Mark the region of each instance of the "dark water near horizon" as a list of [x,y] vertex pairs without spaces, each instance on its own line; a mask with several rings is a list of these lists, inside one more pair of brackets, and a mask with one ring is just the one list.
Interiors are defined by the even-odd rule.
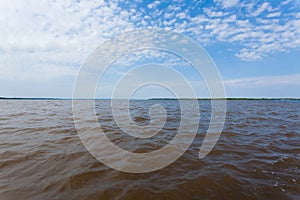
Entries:
[[[198,159],[199,148],[205,135],[211,115],[210,110],[210,101],[199,101],[201,117],[197,136],[188,151],[179,159],[167,167],[157,171],[143,174],[133,174],[121,172],[108,168],[90,155],[81,142],[75,128],[72,113],[72,101],[64,100],[37,101],[31,100],[0,100],[0,199],[37,199],[149,199],[296,199],[300,199],[300,101],[227,101],[227,115],[225,125],[222,133],[212,152],[202,160]],[[148,111],[151,105],[159,103],[167,109],[167,121],[162,131],[156,136],[150,139],[134,140],[119,130],[111,115],[109,101],[99,99],[96,103],[96,109],[99,116],[99,121],[108,137],[122,148],[132,151],[140,152],[157,150],[167,144],[175,135],[180,122],[179,107],[177,101],[170,100],[132,101],[130,106],[132,117],[138,125],[146,125],[150,122]],[[83,117],[82,122],[87,123]]]

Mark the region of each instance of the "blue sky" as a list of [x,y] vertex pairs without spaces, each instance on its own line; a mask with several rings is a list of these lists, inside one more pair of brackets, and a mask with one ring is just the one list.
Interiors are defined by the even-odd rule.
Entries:
[[[103,42],[121,33],[140,28],[159,28],[175,31],[187,35],[204,47],[216,64],[223,78],[226,91],[228,97],[300,97],[300,1],[296,0],[251,1],[235,0],[163,1],[137,1],[133,2],[128,0],[116,1],[75,1],[67,0],[63,1],[3,0],[0,7],[0,96],[15,97],[56,97],[71,98],[75,77],[81,65],[92,51]],[[142,60],[128,63],[128,57],[118,60],[112,67],[104,81],[108,85],[107,90],[124,72],[124,67],[128,69],[136,63],[159,62],[167,65],[171,63],[179,71],[185,73],[186,77],[192,81],[200,77],[193,76],[193,70],[177,59],[173,55],[165,56],[163,60],[159,60],[163,53],[146,51],[131,55]],[[167,96],[157,88],[147,88],[137,96],[142,98],[151,96]],[[193,89],[203,91],[203,87],[196,83]],[[206,97],[207,93],[203,92],[197,92],[198,97]],[[108,93],[99,93],[99,97],[107,97]]]

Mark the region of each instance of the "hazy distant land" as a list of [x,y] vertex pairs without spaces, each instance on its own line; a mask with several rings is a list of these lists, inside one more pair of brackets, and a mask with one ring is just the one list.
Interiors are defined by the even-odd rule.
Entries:
[[[230,97],[226,98],[197,98],[197,100],[300,100],[300,98],[285,98],[287,97],[281,98],[260,98],[242,97]],[[36,97],[38,98],[32,97],[0,97],[0,100],[72,100],[72,98],[42,98]],[[132,99],[135,100],[195,100],[195,98],[150,98],[148,99]],[[95,100],[109,100],[111,99],[103,98],[96,98]],[[78,99],[81,100],[93,100],[95,99]]]

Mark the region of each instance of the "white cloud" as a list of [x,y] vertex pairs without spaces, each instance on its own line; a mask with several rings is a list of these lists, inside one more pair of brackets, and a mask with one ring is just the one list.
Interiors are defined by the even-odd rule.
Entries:
[[278,17],[282,14],[279,12],[273,12],[275,13],[271,13],[266,16],[268,18]]
[[153,9],[157,7],[158,4],[159,6],[160,2],[161,1],[155,1],[151,3],[146,6],[150,9]]
[[[300,47],[300,31],[299,12],[284,13],[286,9],[280,10],[280,7],[272,8],[270,4],[266,2],[261,4],[249,3],[243,3],[237,0],[216,1],[219,6],[203,8],[203,11],[191,16],[189,10],[198,9],[200,5],[187,6],[185,1],[178,2],[171,4],[164,10],[157,9],[160,2],[156,1],[146,6],[152,10],[148,13],[147,8],[138,8],[135,4],[128,1],[111,1],[107,2],[103,0],[79,1],[66,0],[62,1],[53,1],[41,0],[37,2],[33,0],[21,1],[2,0],[0,10],[0,22],[1,26],[0,37],[0,70],[6,71],[9,77],[2,73],[0,79],[8,78],[13,79],[13,73],[26,66],[27,71],[38,71],[37,67],[43,64],[51,68],[58,66],[62,68],[65,66],[67,70],[61,74],[73,74],[73,69],[68,69],[72,64],[74,69],[79,66],[95,47],[105,40],[123,32],[137,28],[154,27],[159,27],[187,34],[203,45],[213,44],[219,42],[228,42],[238,47],[234,54],[239,58],[245,60],[254,60],[261,59],[273,52],[286,52],[293,48]],[[127,9],[121,7],[122,2],[131,6]],[[280,5],[289,6],[289,1],[285,1]],[[235,6],[235,9],[224,9]],[[50,77],[55,77],[53,73]],[[21,77],[16,75],[16,79]]]
[[261,86],[275,86],[292,85],[296,85],[300,86],[300,74],[288,74],[290,75],[273,76],[253,77],[247,78],[233,79],[224,81],[225,85],[229,87],[229,86],[240,87],[251,87],[256,86],[254,87]]
[[225,80],[224,83],[226,89],[226,93],[228,97],[273,97],[278,98],[283,97],[287,97],[300,98],[300,90],[298,89],[300,86],[300,74],[286,74],[288,75],[268,76],[253,77],[245,78],[239,78],[235,79]]
[[284,0],[286,1],[282,1],[281,5],[285,5],[289,4],[292,0]]
[[214,0],[215,2],[220,3],[221,3],[224,8],[227,8],[235,6],[239,3],[239,0]]
[[237,53],[235,55],[239,58],[243,60],[257,60],[262,58],[260,54],[258,52],[245,48],[243,49]]
[[[188,16],[186,17],[187,23],[174,23],[173,30],[183,33],[192,33],[192,37],[196,38],[202,45],[209,45],[219,42],[217,41],[227,42],[239,46],[235,55],[242,60],[256,60],[264,58],[274,52],[288,52],[291,48],[295,48],[300,46],[299,40],[300,36],[299,31],[300,29],[297,20],[298,15],[295,9],[286,13],[286,9],[281,9],[279,5],[273,8],[267,1],[260,4],[252,2],[253,3],[240,3],[239,8],[235,8],[234,12],[214,7],[215,8],[203,8],[205,14],[200,14],[192,17]],[[163,25],[165,25],[172,30],[167,20],[163,20]],[[173,20],[177,20],[179,17],[178,15],[172,18]]]
[[45,81],[62,77],[68,76],[72,76],[72,77],[76,75],[77,71],[74,67],[66,66],[54,65],[43,63],[41,64],[36,64],[30,65],[30,67],[19,65],[21,64],[14,66],[16,67],[1,67],[0,72],[0,77],[5,77],[5,79],[10,80],[22,80],[41,81]]
[[179,13],[175,16],[178,17],[180,19],[182,19],[186,17],[185,13],[183,12]]
[[[122,11],[111,1],[109,5],[103,1],[88,1],[75,2],[70,0],[64,1],[50,1],[42,0],[37,3],[36,1],[2,1],[0,9],[0,22],[3,27],[0,32],[0,52],[4,52],[0,56],[1,79],[13,79],[14,74],[10,72],[17,72],[21,68],[27,68],[22,76],[15,73],[15,79],[30,77],[34,79],[34,76],[29,76],[26,72],[31,72],[39,74],[42,70],[45,74],[44,78],[55,78],[55,71],[58,76],[74,73],[63,63],[71,63],[79,65],[98,44],[115,34],[133,29],[133,24],[128,20],[130,13],[126,11]],[[60,73],[55,66],[61,68]],[[49,74],[45,71],[48,66]],[[4,70],[9,76],[4,75]],[[14,60],[20,61],[16,64]]]
[[204,9],[205,13],[210,17],[214,18],[215,17],[221,17],[225,15],[226,15],[228,14],[221,11],[216,11],[209,9],[205,8],[207,9]]
[[268,2],[264,2],[260,7],[258,7],[256,11],[252,13],[252,16],[257,16],[261,14],[263,12],[268,8],[269,4]]

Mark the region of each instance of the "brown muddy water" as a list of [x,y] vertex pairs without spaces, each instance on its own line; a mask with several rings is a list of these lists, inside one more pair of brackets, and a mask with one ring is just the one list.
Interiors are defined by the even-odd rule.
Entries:
[[[207,129],[210,117],[210,101],[199,101],[201,116],[197,137],[186,153],[171,165],[154,172],[139,174],[133,174],[116,171],[102,164],[90,155],[81,142],[75,128],[72,113],[72,101],[66,100],[52,100],[48,101],[28,100],[1,100],[0,105],[0,200],[31,199],[35,200],[46,199],[146,199],[282,199],[300,199],[300,101],[228,101],[226,122],[220,138],[211,153],[203,159],[198,159],[198,152]],[[106,134],[114,143],[127,150],[141,151],[145,148],[149,151],[160,148],[168,143],[176,133],[180,120],[178,101],[164,100],[132,101],[130,107],[132,117],[139,126],[149,124],[149,106],[159,103],[167,109],[167,121],[161,132],[152,138],[139,140],[134,140],[119,129],[113,119],[110,110],[110,101],[100,100],[95,102],[97,113],[101,113],[99,120]],[[83,118],[82,123],[88,123]]]

